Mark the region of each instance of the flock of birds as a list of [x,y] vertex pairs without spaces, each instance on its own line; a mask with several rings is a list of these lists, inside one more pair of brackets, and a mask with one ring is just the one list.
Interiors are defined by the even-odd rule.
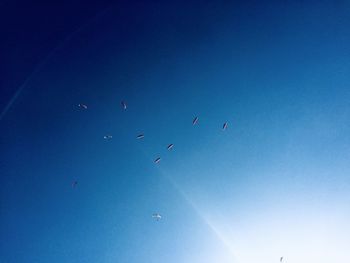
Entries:
[[[80,103],[79,102],[78,107],[84,110],[88,110],[88,106],[86,104]],[[103,138],[106,140],[110,140],[114,137],[110,134],[106,134]],[[197,116],[193,119],[192,124],[193,125],[197,125],[199,120],[198,116]],[[127,105],[125,101],[121,101],[121,105],[124,111],[125,110],[127,109]],[[136,139],[142,139],[145,137],[144,134],[140,134],[136,136]],[[228,126],[228,124],[229,123],[225,122],[222,127],[222,130],[226,130]],[[161,161],[161,157],[157,157],[154,161],[156,164],[160,162]],[[167,150],[171,150],[174,146],[172,143],[167,146]],[[74,188],[77,184],[77,181],[74,181],[72,185]]]
[[[153,213],[151,217],[157,221],[158,221],[162,218],[161,214],[157,213]],[[87,110],[88,108],[89,107],[85,104],[82,103],[78,104],[78,107],[84,110]],[[192,124],[193,126],[198,124],[199,118],[197,115],[192,121]],[[123,110],[127,110],[127,105],[125,101],[121,101],[121,106]],[[106,140],[110,140],[114,137],[112,135],[108,134],[103,137]],[[228,122],[224,122],[224,123],[222,126],[222,130],[225,131],[228,127]],[[140,134],[135,137],[139,140],[142,139],[145,137],[144,134]],[[154,161],[154,163],[158,164],[161,160],[161,157],[157,157]],[[171,150],[174,146],[172,143],[167,146],[167,150]],[[73,189],[74,188],[77,186],[78,182],[76,181],[75,180],[72,184]],[[282,262],[283,261],[283,257],[280,257],[280,262]]]
[[[151,217],[158,221],[160,220],[162,216],[158,213],[154,213]],[[87,110],[88,108],[87,104],[79,103],[78,106],[80,108],[83,110]],[[124,111],[127,110],[127,104],[125,101],[121,101],[121,106]],[[198,124],[199,118],[197,115],[192,121],[192,124],[193,126]],[[106,134],[103,138],[106,140],[110,140],[114,137],[110,134]],[[222,126],[222,130],[224,131],[226,130],[228,126],[228,122],[225,122]],[[145,137],[144,134],[140,134],[136,136],[136,139],[140,140],[144,138]],[[173,149],[174,145],[173,143],[170,144],[166,146],[167,150],[169,150]],[[161,157],[157,157],[154,161],[155,164],[157,164],[161,161]],[[74,188],[77,186],[78,182],[76,181],[75,180],[72,184],[73,189]]]

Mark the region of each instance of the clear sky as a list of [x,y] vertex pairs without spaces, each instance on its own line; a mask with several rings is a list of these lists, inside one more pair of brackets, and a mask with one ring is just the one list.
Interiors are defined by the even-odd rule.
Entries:
[[[348,249],[350,242],[350,107],[350,1],[249,1],[198,3],[191,1],[120,2],[102,1],[96,2],[76,1],[45,4],[20,1],[1,2],[1,53],[0,83],[1,87],[0,152],[0,262],[71,263],[119,262],[138,263],[219,262],[258,263],[284,262],[317,263],[350,262]],[[162,218],[159,222],[152,218],[152,213],[160,213]],[[120,101],[127,101],[127,111],[122,109]],[[192,126],[192,119],[199,116],[198,125]],[[79,103],[87,104],[88,110],[78,108]],[[146,136],[143,140],[135,139],[140,132]],[[174,148],[169,152],[165,146],[174,143]],[[162,159],[158,165],[153,162],[159,155]],[[224,132],[221,125],[228,121],[228,127]],[[110,140],[103,139],[108,134],[114,137]]]

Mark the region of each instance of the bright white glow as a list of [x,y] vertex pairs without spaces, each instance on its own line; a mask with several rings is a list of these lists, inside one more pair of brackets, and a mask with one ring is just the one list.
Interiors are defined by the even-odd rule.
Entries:
[[[280,256],[284,258],[282,263],[306,263],[315,262],[319,263],[342,262],[350,262],[350,256],[348,252],[348,244],[350,244],[350,225],[348,221],[350,217],[350,211],[345,199],[343,200],[330,195],[333,199],[324,198],[320,200],[316,198],[318,194],[309,195],[306,191],[282,196],[278,191],[272,191],[267,193],[262,200],[254,202],[250,199],[239,203],[230,200],[236,200],[228,194],[226,200],[207,200],[205,191],[201,194],[195,191],[187,192],[167,173],[161,171],[162,176],[166,177],[214,233],[218,241],[225,246],[227,254],[212,256],[221,262],[254,263],[263,263],[280,262]],[[202,258],[195,258],[192,262],[203,262]]]
[[277,216],[279,211],[267,213],[262,216],[257,213],[256,218],[252,220],[251,218],[241,222],[235,218],[231,218],[231,222],[226,218],[223,222],[217,223],[212,222],[211,225],[221,233],[225,233],[224,239],[231,244],[238,262],[243,263],[253,263],[257,262],[262,263],[279,262],[280,256],[284,257],[283,262],[292,262],[305,263],[316,262],[320,263],[337,262],[350,262],[350,257],[348,252],[348,244],[350,244],[350,227],[345,217],[342,217],[341,213],[332,214],[333,211],[328,210],[329,214],[318,213],[318,215],[314,213],[298,215],[292,213],[281,216]]

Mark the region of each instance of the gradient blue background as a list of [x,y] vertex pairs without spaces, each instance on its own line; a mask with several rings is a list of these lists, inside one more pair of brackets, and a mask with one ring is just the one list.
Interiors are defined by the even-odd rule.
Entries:
[[[0,4],[0,79],[1,91],[0,146],[0,263],[35,262],[87,262],[171,262],[241,262],[278,262],[281,255],[286,262],[349,262],[350,220],[350,126],[350,1],[247,1],[199,3],[188,1],[122,2],[102,1],[96,2],[77,1],[44,3],[20,1],[5,1]],[[153,212],[160,212],[164,218],[158,222],[151,218]],[[124,112],[119,104],[122,99],[128,102],[128,109]],[[87,111],[77,108],[77,103],[87,103]],[[144,141],[134,139],[140,132],[145,134]],[[109,141],[102,139],[105,134],[113,134],[113,139]],[[152,162],[159,155],[163,160],[157,166]],[[199,124],[193,127],[191,121],[199,115]],[[226,120],[230,125],[224,132],[220,129]],[[165,146],[174,142],[175,148],[169,152]],[[70,184],[76,179],[79,185],[73,189]]]

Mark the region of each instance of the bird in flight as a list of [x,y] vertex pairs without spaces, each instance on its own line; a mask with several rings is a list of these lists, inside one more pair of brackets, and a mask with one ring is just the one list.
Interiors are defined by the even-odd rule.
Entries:
[[105,140],[109,140],[113,138],[113,136],[111,135],[106,135],[103,137]]
[[195,117],[192,122],[193,125],[196,125],[198,122],[198,117]]
[[88,108],[86,104],[79,103],[78,106],[78,107],[82,108],[86,110]]
[[144,138],[144,134],[140,134],[135,138],[139,139],[143,139]]
[[153,215],[152,213],[152,218],[156,219],[158,221],[163,217],[158,213],[154,213]]
[[223,125],[222,129],[225,130],[227,129],[228,123],[226,121]]
[[155,163],[159,163],[161,160],[161,158],[159,157],[154,160]]
[[78,182],[77,181],[73,181],[75,182],[72,182],[72,188],[75,188],[77,186]]
[[283,260],[283,257],[280,257],[280,262],[284,261]]
[[174,144],[169,144],[167,147],[168,150],[171,150],[174,146]]
[[121,105],[124,110],[128,109],[127,108],[127,105],[125,101],[121,101]]

